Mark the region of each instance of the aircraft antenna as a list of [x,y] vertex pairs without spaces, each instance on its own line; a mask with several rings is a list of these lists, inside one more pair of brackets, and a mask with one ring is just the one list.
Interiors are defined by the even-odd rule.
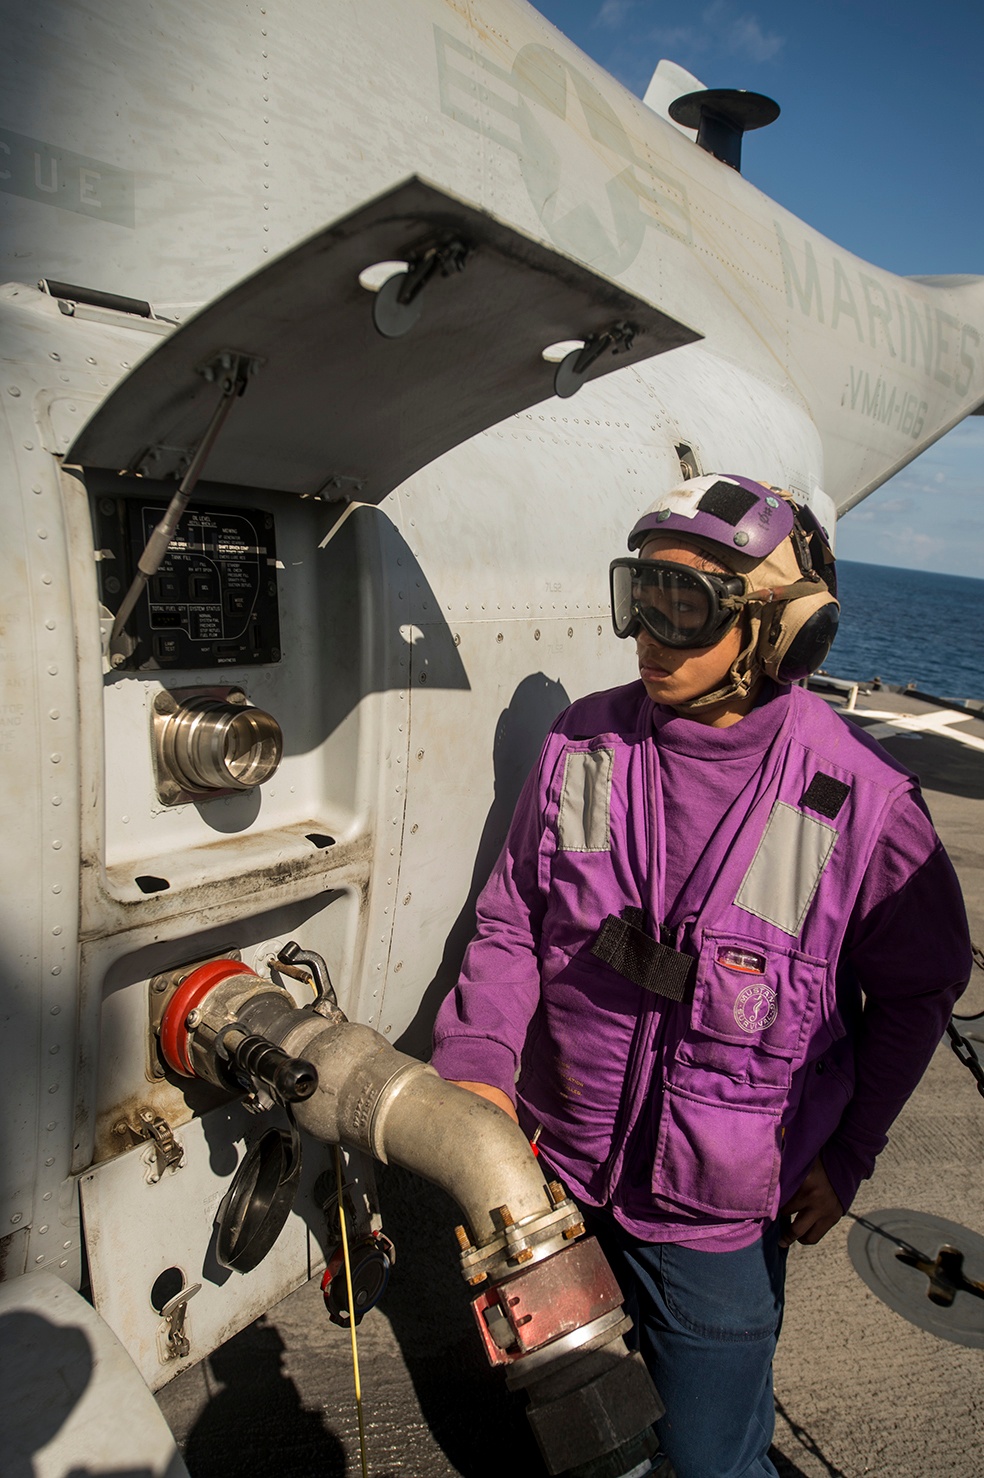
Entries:
[[779,104],[765,95],[738,89],[703,89],[675,98],[668,108],[670,118],[681,126],[697,130],[697,145],[740,173],[742,137],[745,132],[771,124],[780,114]]

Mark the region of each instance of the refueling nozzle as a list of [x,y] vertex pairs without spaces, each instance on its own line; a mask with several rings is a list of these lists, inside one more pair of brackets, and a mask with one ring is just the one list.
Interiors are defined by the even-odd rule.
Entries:
[[311,1061],[290,1055],[262,1033],[263,1022],[294,1009],[293,1002],[284,990],[263,979],[236,959],[216,959],[197,967],[181,980],[164,1009],[159,1026],[160,1050],[167,1064],[179,1075],[203,1078],[231,1091],[246,1090],[264,1107],[302,1102],[317,1092],[318,1073]]

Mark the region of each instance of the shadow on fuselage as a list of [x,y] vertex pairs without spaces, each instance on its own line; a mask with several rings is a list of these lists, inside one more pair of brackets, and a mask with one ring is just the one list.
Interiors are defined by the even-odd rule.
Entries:
[[464,952],[475,931],[475,903],[501,851],[522,787],[537,761],[544,740],[555,718],[571,702],[564,685],[536,672],[523,679],[497,721],[493,745],[494,795],[478,846],[468,895],[447,937],[440,965],[425,991],[413,1021],[396,1044],[400,1050],[421,1058],[429,1057],[433,1021],[440,1004],[456,983]]
[[89,1338],[83,1329],[54,1323],[33,1310],[15,1309],[0,1315],[0,1385],[5,1397],[0,1412],[0,1467],[7,1478],[33,1478],[35,1469],[32,1458],[57,1435],[85,1393],[92,1379],[94,1358]]

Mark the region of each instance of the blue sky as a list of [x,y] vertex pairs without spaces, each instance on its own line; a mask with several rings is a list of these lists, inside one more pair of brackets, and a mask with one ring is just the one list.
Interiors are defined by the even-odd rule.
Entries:
[[[783,111],[776,124],[745,138],[742,171],[755,185],[832,239],[867,260],[900,274],[984,273],[984,4],[979,0],[792,0],[576,0],[536,0],[538,10],[632,91],[643,94],[658,60],[665,56],[685,66],[706,84],[762,91],[778,101]],[[841,558],[984,577],[984,417],[974,417],[947,435],[844,519],[837,532]]]

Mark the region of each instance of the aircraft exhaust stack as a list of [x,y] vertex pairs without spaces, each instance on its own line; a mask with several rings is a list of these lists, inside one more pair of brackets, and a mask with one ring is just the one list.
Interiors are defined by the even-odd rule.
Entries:
[[779,116],[780,106],[765,95],[738,89],[702,89],[675,99],[669,106],[669,117],[683,127],[697,129],[697,145],[740,173],[742,140],[744,133],[770,124]]
[[[373,1028],[348,1021],[339,1009],[322,959],[290,944],[279,955],[292,974],[303,963],[313,974],[319,995],[311,1006],[298,1007],[285,990],[234,960],[212,960],[176,980],[159,1022],[160,1051],[172,1071],[251,1093],[258,1105],[288,1104],[297,1126],[327,1144],[344,1144],[415,1172],[445,1190],[460,1206],[464,1220],[456,1230],[463,1278],[478,1291],[472,1308],[491,1365],[506,1366],[508,1386],[528,1392],[528,1415],[549,1473],[577,1478],[659,1473],[662,1461],[652,1424],[664,1410],[640,1355],[627,1349],[624,1337],[631,1327],[615,1278],[595,1239],[586,1237],[580,1212],[558,1181],[546,1181],[524,1132],[496,1106],[440,1078],[431,1067],[396,1050]],[[238,1225],[248,1222],[250,1212],[235,1190],[229,1196]],[[257,1238],[268,1249],[278,1227]]]

